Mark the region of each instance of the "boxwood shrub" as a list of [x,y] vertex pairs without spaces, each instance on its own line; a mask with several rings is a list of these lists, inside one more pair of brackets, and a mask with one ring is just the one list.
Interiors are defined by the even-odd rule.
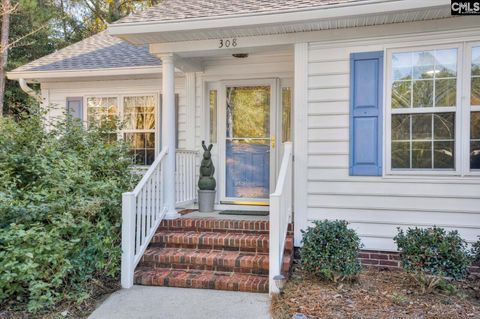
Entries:
[[409,228],[404,232],[401,228],[394,239],[400,252],[403,269],[412,274],[422,287],[422,291],[426,292],[430,291],[440,284],[445,277],[456,279],[464,278],[467,274],[467,270],[470,263],[469,255],[466,242],[462,239],[457,231],[453,231],[447,232],[445,229],[437,227],[429,228]]
[[472,261],[476,263],[480,263],[480,238],[479,236],[479,240],[476,241],[472,246],[471,252],[472,256]]
[[101,278],[116,278],[119,271],[120,253],[121,193],[131,188],[135,179],[130,170],[132,161],[124,144],[108,141],[110,130],[99,126],[86,131],[81,124],[70,119],[53,123],[47,123],[42,113],[34,108],[30,114],[24,114],[16,121],[10,118],[0,118],[0,309],[9,303],[35,311],[52,307],[59,301],[66,300],[81,302],[89,296],[91,280]]
[[361,270],[360,264],[357,257],[361,246],[360,239],[354,230],[348,228],[348,224],[346,221],[338,220],[333,221],[325,220],[323,221],[315,221],[313,227],[308,227],[307,231],[302,231],[303,235],[303,245],[300,251],[301,263],[303,269],[310,274],[335,282],[353,279]]

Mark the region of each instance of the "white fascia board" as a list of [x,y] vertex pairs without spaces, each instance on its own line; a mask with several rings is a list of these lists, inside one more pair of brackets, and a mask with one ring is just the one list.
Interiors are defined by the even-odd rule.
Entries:
[[28,80],[62,78],[69,78],[92,77],[112,76],[133,75],[161,74],[162,70],[161,66],[151,66],[153,67],[133,68],[99,69],[81,70],[44,71],[37,71],[7,72],[7,78],[11,80],[17,80],[22,78]]
[[110,24],[107,30],[110,35],[127,37],[129,35],[165,32],[174,32],[194,30],[209,30],[223,28],[232,28],[258,26],[274,24],[297,23],[335,18],[341,18],[386,13],[388,12],[418,10],[432,8],[437,8],[450,6],[450,0],[445,0],[372,0],[370,1],[356,2],[339,5],[331,5],[314,9],[305,9],[293,12],[253,14],[246,15],[226,16],[191,19],[186,20],[160,21],[152,21]]

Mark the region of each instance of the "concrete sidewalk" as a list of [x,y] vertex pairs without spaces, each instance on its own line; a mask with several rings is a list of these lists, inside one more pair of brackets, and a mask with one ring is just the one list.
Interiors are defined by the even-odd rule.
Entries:
[[162,287],[135,286],[127,290],[123,289],[114,293],[93,312],[89,319],[187,319],[266,319],[270,318],[269,313],[269,296],[265,294],[223,291],[203,289],[193,289]]

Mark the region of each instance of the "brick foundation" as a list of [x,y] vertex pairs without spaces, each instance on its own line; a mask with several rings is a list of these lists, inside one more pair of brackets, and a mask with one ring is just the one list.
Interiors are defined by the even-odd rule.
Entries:
[[[362,265],[366,267],[374,267],[384,269],[397,270],[401,270],[401,266],[400,257],[398,252],[380,251],[362,250],[359,255],[359,259]],[[474,263],[469,269],[469,273],[473,275],[480,276],[480,263]]]

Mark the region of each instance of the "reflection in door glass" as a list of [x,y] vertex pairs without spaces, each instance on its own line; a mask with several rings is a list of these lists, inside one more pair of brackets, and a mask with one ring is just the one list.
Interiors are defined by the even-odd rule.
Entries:
[[228,87],[226,91],[226,175],[226,196],[232,198],[268,198],[269,192],[270,146],[270,86],[253,86],[251,87]]

